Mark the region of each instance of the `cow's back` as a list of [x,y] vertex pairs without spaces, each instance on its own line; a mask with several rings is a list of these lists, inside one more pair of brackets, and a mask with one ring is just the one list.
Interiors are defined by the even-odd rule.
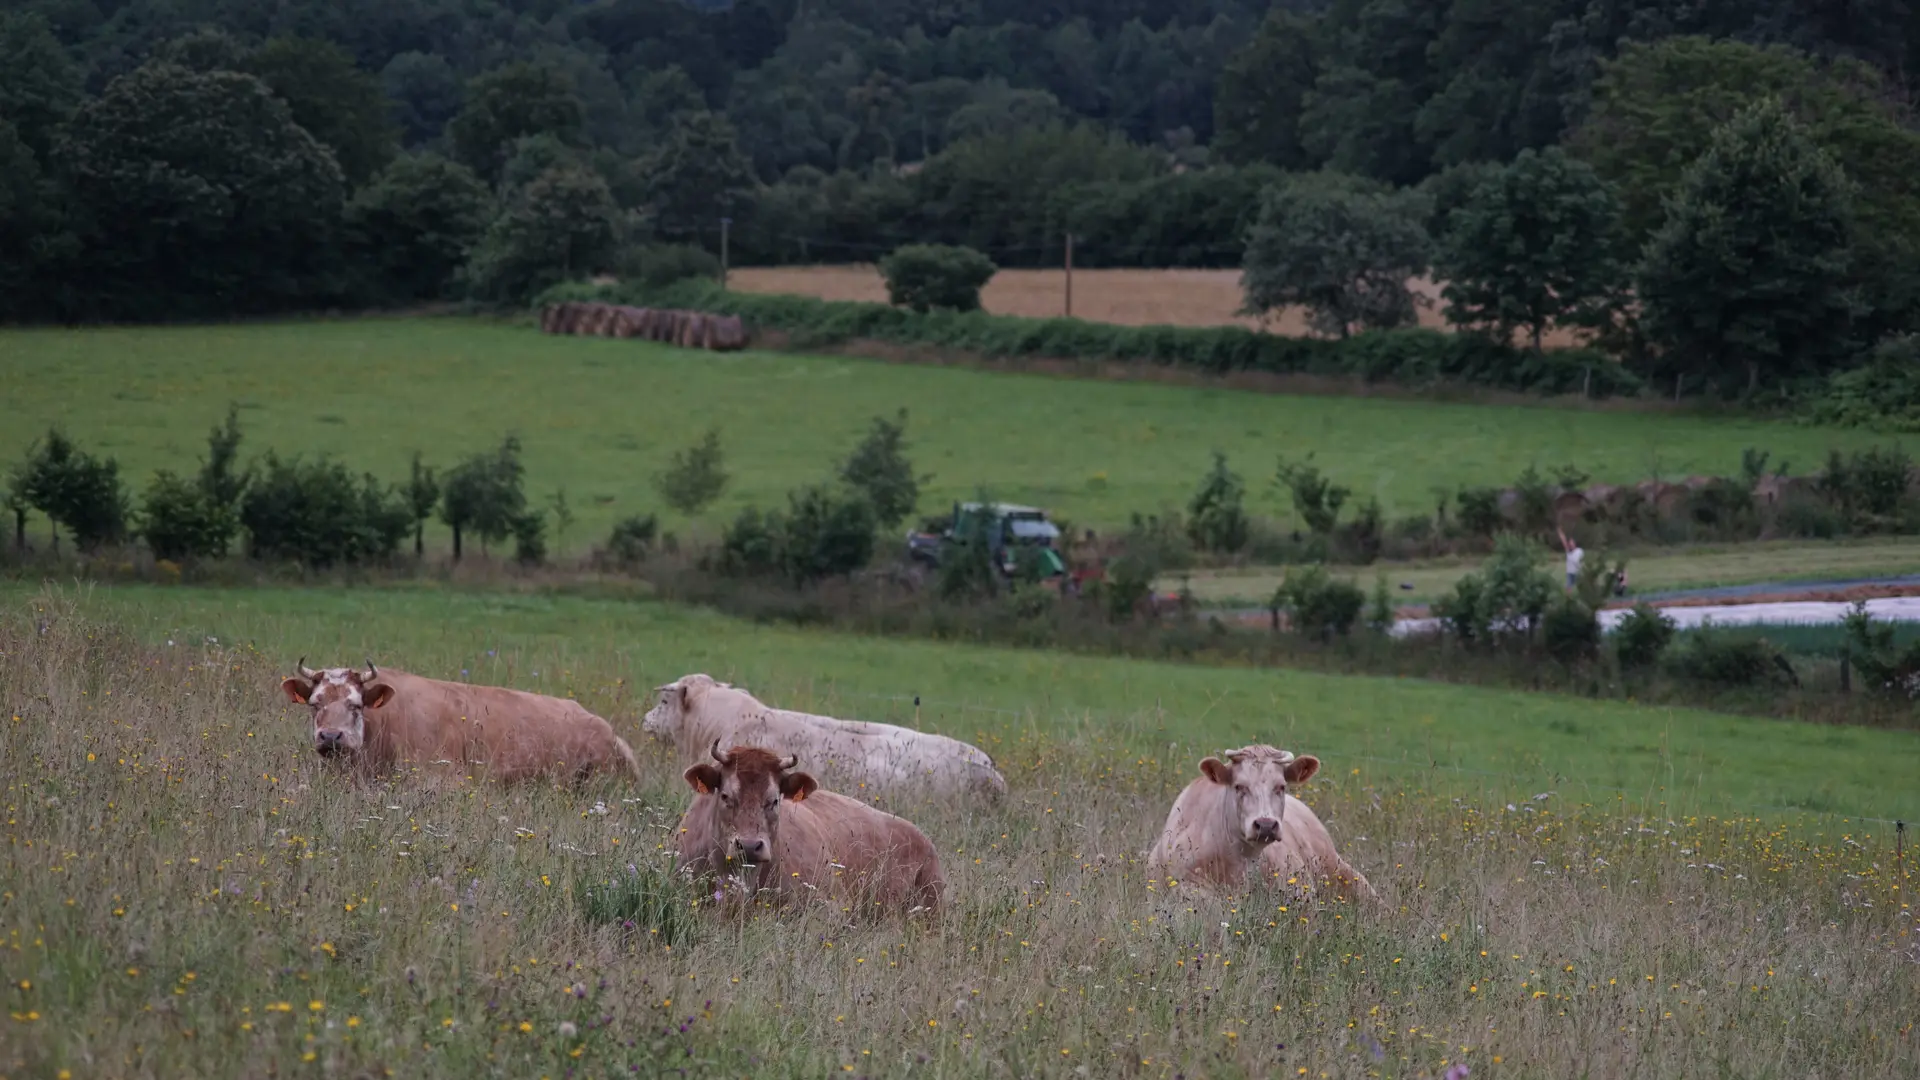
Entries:
[[781,870],[799,873],[801,881],[848,898],[885,907],[923,907],[937,910],[942,905],[945,882],[937,852],[925,834],[909,821],[834,792],[820,788],[799,803],[782,804]]
[[549,772],[585,773],[606,770],[630,777],[638,776],[631,749],[615,734],[610,724],[575,701],[508,688],[437,680],[388,669],[380,675],[395,691],[392,701],[374,714],[389,734],[395,760],[421,764],[446,763],[485,770],[494,780],[513,781]]

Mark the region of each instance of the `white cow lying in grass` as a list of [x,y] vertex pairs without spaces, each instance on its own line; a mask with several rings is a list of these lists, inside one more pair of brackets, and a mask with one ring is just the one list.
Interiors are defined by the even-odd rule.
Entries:
[[1350,892],[1371,900],[1378,897],[1366,879],[1339,855],[1329,834],[1314,812],[1288,791],[1291,786],[1305,783],[1319,770],[1319,759],[1257,744],[1224,753],[1225,762],[1211,756],[1200,762],[1201,776],[1190,783],[1177,798],[1147,863],[1154,878],[1210,890],[1240,891],[1249,884],[1249,873],[1258,865],[1257,879],[1269,879],[1310,892],[1317,881],[1332,880],[1342,894]]
[[644,717],[643,731],[675,746],[678,761],[691,765],[703,761],[716,738],[724,745],[761,746],[780,755],[799,754],[839,792],[856,797],[880,795],[920,799],[983,796],[996,801],[1005,794],[1006,784],[989,755],[966,742],[885,723],[850,721],[769,707],[745,691],[702,674],[690,674],[656,689],[658,700]]

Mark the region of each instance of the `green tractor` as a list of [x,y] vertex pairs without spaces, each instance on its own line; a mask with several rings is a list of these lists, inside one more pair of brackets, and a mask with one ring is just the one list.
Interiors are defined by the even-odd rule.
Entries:
[[956,545],[964,545],[970,537],[984,536],[994,565],[1004,579],[1012,579],[1023,556],[1038,560],[1042,582],[1056,588],[1072,589],[1076,584],[1056,543],[1061,533],[1039,508],[1000,503],[955,503],[951,517],[941,529],[909,532],[907,553],[910,560],[930,568],[938,568]]

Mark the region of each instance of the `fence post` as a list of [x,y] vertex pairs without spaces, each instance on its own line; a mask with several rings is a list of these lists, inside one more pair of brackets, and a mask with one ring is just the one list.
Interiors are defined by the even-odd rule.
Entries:
[[1065,308],[1064,313],[1066,317],[1072,317],[1073,279],[1073,251],[1074,241],[1073,236],[1070,232],[1065,235],[1065,257],[1064,261],[1065,275]]

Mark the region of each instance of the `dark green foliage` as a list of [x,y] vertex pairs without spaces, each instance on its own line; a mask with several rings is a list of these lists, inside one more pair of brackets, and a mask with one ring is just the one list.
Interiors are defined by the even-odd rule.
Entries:
[[839,478],[866,496],[879,527],[893,529],[908,518],[918,503],[921,483],[932,477],[917,476],[907,455],[904,436],[907,420],[906,409],[901,409],[893,419],[875,417],[867,434],[840,467]]
[[1884,524],[1896,514],[1909,486],[1913,471],[1912,460],[1904,448],[1896,444],[1888,447],[1873,447],[1843,455],[1840,451],[1833,450],[1818,485],[1851,528],[1867,530]]
[[1763,686],[1797,682],[1797,677],[1788,660],[1764,638],[1735,637],[1707,627],[1686,634],[1684,643],[1667,656],[1667,666],[1673,673],[1684,678],[1727,686]]
[[44,156],[51,147],[54,130],[80,102],[83,88],[82,72],[62,46],[45,17],[32,12],[0,11],[0,119],[14,128],[19,137],[34,154]]
[[718,565],[720,572],[735,577],[766,577],[777,573],[781,567],[782,522],[777,514],[767,514],[756,508],[746,508],[723,530]]
[[239,427],[237,405],[230,405],[224,424],[210,430],[207,455],[196,478],[191,482],[163,469],[158,471],[143,498],[140,533],[157,559],[224,558],[240,526],[240,503],[253,479],[252,469],[236,469],[242,434]]
[[1492,540],[1503,525],[1503,517],[1499,503],[1501,494],[1499,489],[1489,487],[1471,488],[1463,487],[1457,494],[1457,518],[1462,531],[1467,535]]
[[1129,550],[1114,559],[1107,565],[1101,587],[1101,597],[1109,619],[1116,622],[1127,622],[1149,604],[1153,596],[1152,586],[1161,569],[1152,557]]
[[1434,603],[1432,612],[1452,634],[1465,642],[1495,643],[1530,642],[1558,591],[1552,577],[1537,567],[1535,549],[1516,535],[1504,534],[1497,539],[1493,554],[1479,571],[1461,577],[1451,592]]
[[[943,545],[938,570],[937,586],[940,596],[945,599],[992,596],[1000,590],[1002,576],[994,563],[990,540],[988,514],[972,514],[959,526],[950,544]],[[983,505],[990,505],[993,500],[983,491],[978,500]]]
[[866,566],[873,556],[877,521],[872,504],[863,493],[829,485],[815,485],[789,494],[789,506],[779,525],[780,547],[779,562],[782,572],[793,584],[806,584],[849,574]]
[[228,71],[198,73],[167,64],[151,64],[110,83],[103,94],[80,108],[60,139],[55,155],[81,219],[88,247],[81,281],[90,313],[142,318],[274,310],[316,304],[336,287],[330,263],[340,222],[343,180],[330,152],[294,122],[286,105],[255,77]]
[[979,310],[981,290],[998,269],[986,256],[969,248],[930,244],[914,244],[897,248],[881,260],[879,269],[887,285],[889,302],[922,314],[935,309],[965,312]]
[[331,151],[349,185],[356,188],[371,179],[397,152],[397,139],[389,113],[389,105],[378,78],[356,67],[350,55],[327,41],[284,36],[270,40],[245,59],[242,69],[258,78],[289,106],[293,120]]
[[1188,506],[1187,524],[1189,534],[1196,548],[1210,552],[1233,553],[1242,550],[1249,541],[1250,524],[1244,508],[1245,484],[1239,476],[1228,469],[1225,454],[1215,451],[1213,464]]
[[515,543],[514,558],[519,564],[530,566],[544,562],[547,554],[546,535],[546,514],[541,511],[526,511],[513,518],[510,528]]
[[1316,22],[1278,4],[1269,10],[1252,42],[1233,56],[1220,74],[1214,100],[1215,152],[1224,160],[1236,163],[1266,162],[1287,169],[1305,169],[1313,166],[1301,134],[1302,106],[1321,70],[1313,33]]
[[1282,489],[1289,493],[1295,511],[1313,533],[1324,536],[1334,531],[1340,511],[1351,494],[1350,488],[1334,483],[1312,463],[1313,455],[1310,451],[1305,460],[1297,463],[1280,458],[1277,469],[1277,482]]
[[1920,641],[1909,641],[1903,648],[1896,643],[1897,628],[1892,624],[1874,622],[1867,610],[1865,601],[1855,601],[1845,618],[1846,659],[1859,673],[1861,686],[1868,691],[1910,699],[1920,698]]
[[1546,608],[1540,627],[1542,645],[1550,656],[1562,663],[1571,664],[1590,659],[1597,655],[1601,636],[1601,629],[1594,610],[1576,597],[1563,596]]
[[1622,670],[1638,670],[1651,668],[1657,664],[1674,637],[1676,630],[1674,621],[1658,609],[1643,601],[1636,604],[1621,620],[1613,632],[1615,652]]
[[1853,226],[1849,206],[1854,186],[1831,158],[1818,148],[1776,99],[1766,99],[1738,114],[1715,134],[1707,151],[1685,172],[1668,205],[1668,218],[1649,242],[1635,284],[1648,337],[1668,350],[1662,362],[1727,391],[1742,387],[1749,394],[1798,373],[1822,374],[1846,358],[1853,347],[1852,324],[1861,304],[1849,281]]
[[489,182],[497,180],[516,141],[528,135],[550,134],[573,146],[584,139],[584,111],[570,80],[550,67],[521,61],[496,69],[473,80],[467,87],[463,108],[446,126],[455,159]]
[[674,453],[667,468],[654,478],[654,486],[668,505],[683,514],[694,515],[719,497],[729,480],[724,464],[724,457],[718,428],[710,428],[697,444]]
[[1920,431],[1920,338],[1909,333],[1880,342],[1862,366],[1833,374],[1807,409],[1807,417],[1816,423],[1876,428],[1905,432]]
[[736,213],[753,186],[751,165],[739,149],[736,131],[724,115],[700,111],[677,114],[661,143],[637,164],[645,186],[645,200],[657,230],[672,237],[699,237],[718,230],[721,217]]
[[658,538],[658,520],[655,515],[649,514],[644,516],[635,515],[618,521],[611,530],[605,549],[607,556],[621,566],[632,566],[643,562],[648,556]]
[[350,248],[373,296],[391,303],[447,298],[457,273],[488,226],[493,202],[484,184],[467,168],[435,154],[400,156],[355,194],[344,210]]
[[1287,613],[1291,628],[1296,633],[1324,640],[1349,635],[1367,602],[1366,594],[1352,581],[1331,578],[1322,565],[1290,568],[1272,603]]
[[393,56],[381,71],[380,80],[400,128],[403,142],[410,147],[418,146],[438,136],[447,123],[460,111],[466,88],[445,56],[409,50]]
[[703,249],[689,244],[648,244],[627,248],[617,256],[613,271],[622,280],[647,288],[659,288],[690,279],[718,280],[721,268],[718,257]]
[[433,468],[424,464],[421,453],[417,451],[412,455],[408,480],[401,490],[403,498],[409,510],[414,534],[414,551],[416,558],[424,556],[424,528],[441,499],[442,485]]
[[1318,178],[1268,190],[1258,220],[1249,232],[1242,279],[1245,314],[1264,315],[1281,307],[1304,306],[1315,331],[1344,338],[1359,330],[1396,328],[1416,322],[1415,299],[1407,280],[1427,268],[1430,244],[1421,222],[1416,200]]
[[471,456],[447,472],[442,485],[441,519],[452,531],[454,560],[461,559],[464,535],[469,532],[481,539],[484,548],[511,535],[528,511],[523,487],[524,467],[520,459],[521,445],[516,436],[508,435],[496,449]]
[[1366,612],[1366,626],[1372,632],[1381,636],[1389,635],[1395,625],[1396,617],[1395,610],[1390,597],[1386,575],[1382,573],[1376,576],[1375,587],[1368,601]]
[[555,288],[537,299],[537,305],[577,298],[739,315],[752,326],[788,331],[797,346],[819,348],[855,339],[933,346],[997,358],[1050,357],[1144,362],[1209,374],[1252,372],[1330,376],[1421,384],[1448,381],[1541,394],[1578,393],[1590,371],[1593,397],[1608,397],[1638,392],[1639,378],[1595,350],[1552,350],[1536,355],[1473,336],[1418,329],[1360,333],[1342,341],[1257,333],[1240,327],[1193,328],[1166,326],[1133,327],[1066,319],[1034,319],[971,313],[934,312],[922,315],[886,304],[823,301],[807,297],[727,292],[708,282],[688,282],[664,289],[570,285]]
[[103,545],[120,541],[126,533],[127,499],[119,478],[117,460],[110,458],[101,459],[82,449],[55,427],[29,451],[24,469],[17,475],[17,485],[29,504],[66,532],[80,550],[91,551]]
[[621,216],[602,177],[587,168],[577,166],[552,169],[513,193],[511,200],[481,238],[463,275],[475,296],[500,304],[521,304],[546,287],[571,278],[605,269],[615,259],[623,232]]
[[1588,166],[1551,147],[1543,151],[1524,150],[1511,164],[1486,176],[1450,218],[1437,271],[1446,281],[1447,316],[1453,323],[1487,330],[1503,343],[1511,340],[1516,329],[1525,328],[1532,348],[1538,353],[1544,333],[1554,326],[1594,325],[1623,284],[1624,269],[1615,257],[1617,208],[1610,192]]
[[404,499],[367,474],[357,477],[343,464],[328,458],[283,460],[269,450],[241,506],[240,518],[248,533],[250,553],[254,558],[291,560],[316,568],[388,559],[396,553],[413,523]]

